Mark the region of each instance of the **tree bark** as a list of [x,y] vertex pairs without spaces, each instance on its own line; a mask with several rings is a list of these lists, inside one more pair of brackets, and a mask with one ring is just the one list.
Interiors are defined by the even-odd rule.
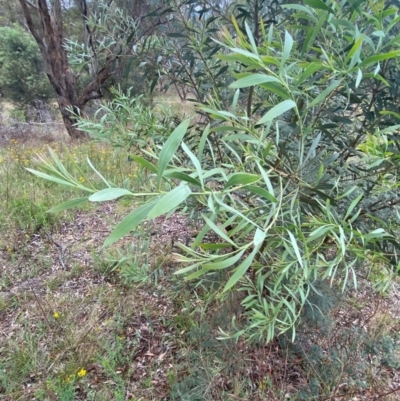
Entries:
[[[98,99],[102,97],[101,86],[112,74],[110,70],[110,64],[111,60],[107,59],[104,67],[96,73],[91,83],[85,88],[79,97],[74,75],[69,65],[68,60],[67,53],[64,47],[64,38],[60,0],[54,0],[50,11],[46,0],[37,0],[37,6],[33,7],[29,0],[19,0],[28,27],[31,33],[38,45],[44,61],[45,69],[47,75],[55,91],[58,103],[63,120],[68,133],[71,137],[76,139],[83,138],[87,135],[74,127],[74,113],[82,113],[87,102],[93,99]],[[40,20],[41,26],[36,26],[32,17],[32,10],[37,12]]]

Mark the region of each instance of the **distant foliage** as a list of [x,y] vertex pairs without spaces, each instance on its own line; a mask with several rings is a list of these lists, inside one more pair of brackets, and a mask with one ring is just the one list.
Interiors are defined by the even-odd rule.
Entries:
[[52,97],[52,89],[45,74],[41,55],[37,44],[22,29],[15,27],[0,27],[0,90],[1,96],[11,101],[21,105],[32,105],[37,101],[46,101]]
[[114,147],[124,147],[130,150],[135,150],[163,142],[170,131],[174,129],[178,123],[176,118],[169,107],[160,108],[157,110],[153,109],[143,101],[143,96],[133,97],[132,95],[131,88],[124,92],[119,87],[110,89],[113,99],[102,104],[95,114],[93,118],[86,118],[78,116],[76,125],[78,129],[87,133],[94,139],[98,141],[111,143]]

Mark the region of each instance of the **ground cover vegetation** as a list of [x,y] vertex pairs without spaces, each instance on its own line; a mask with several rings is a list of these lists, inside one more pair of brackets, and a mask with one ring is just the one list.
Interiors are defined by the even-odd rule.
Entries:
[[[1,391],[10,399],[168,399],[172,400],[275,399],[396,399],[399,384],[398,314],[395,301],[398,270],[398,99],[398,6],[389,2],[305,1],[297,4],[257,0],[242,2],[201,2],[191,1],[159,3],[148,10],[149,26],[158,28],[145,35],[133,27],[125,42],[132,50],[125,69],[125,84],[111,89],[109,101],[103,102],[93,117],[84,117],[78,109],[68,110],[77,130],[88,133],[93,141],[62,149],[53,144],[47,154],[12,141],[2,155],[2,176],[6,181],[2,224],[10,233],[3,237],[2,258],[7,269],[2,278],[2,314],[12,327],[2,348]],[[152,102],[152,92],[174,90],[182,102],[179,111]],[[132,67],[142,78],[143,97],[128,85]],[[77,41],[66,43],[70,60],[86,59]],[[124,12],[113,8],[107,18],[122,21]],[[196,115],[183,105],[194,100]],[[27,169],[35,181],[27,179]]]

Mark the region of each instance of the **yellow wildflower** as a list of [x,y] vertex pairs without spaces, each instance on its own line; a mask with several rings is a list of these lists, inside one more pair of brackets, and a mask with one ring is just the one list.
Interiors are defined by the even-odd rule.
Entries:
[[87,372],[86,370],[82,368],[82,369],[79,370],[77,374],[78,377],[82,377],[86,376]]
[[58,312],[54,312],[53,315],[54,318],[57,319],[61,316],[60,315]]

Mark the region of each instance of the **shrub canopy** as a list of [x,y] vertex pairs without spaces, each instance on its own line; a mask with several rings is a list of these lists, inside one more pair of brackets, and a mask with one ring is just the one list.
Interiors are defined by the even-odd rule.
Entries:
[[37,45],[22,29],[15,27],[0,27],[0,92],[2,96],[11,101],[19,104],[26,105],[34,104],[35,101],[40,100],[45,101],[52,97],[52,90],[45,74],[41,55]]

